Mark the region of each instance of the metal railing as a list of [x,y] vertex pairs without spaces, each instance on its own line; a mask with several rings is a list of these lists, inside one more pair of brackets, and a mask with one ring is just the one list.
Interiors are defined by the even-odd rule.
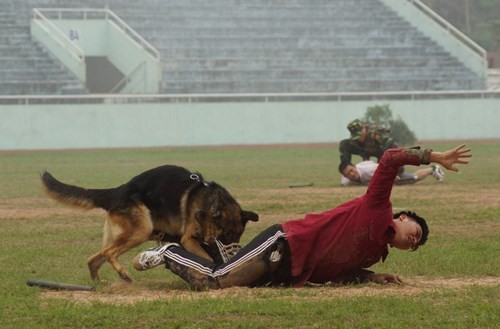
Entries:
[[451,35],[457,39],[481,57],[485,61],[485,65],[487,65],[487,53],[485,50],[459,30],[456,28],[443,18],[437,14],[429,7],[419,0],[406,0],[419,9],[422,12],[438,24],[443,28]]
[[85,20],[94,19],[105,19],[110,20],[116,24],[130,37],[156,59],[159,60],[160,56],[159,52],[148,42],[119,17],[107,8],[100,9],[90,8],[80,8],[76,9],[70,8],[36,8],[32,10],[41,16],[46,16],[53,19],[81,19]]
[[83,50],[74,43],[56,26],[41,12],[45,9],[33,8],[33,19],[41,22],[40,26],[46,33],[51,35],[55,41],[73,57],[80,63],[83,63],[85,60],[85,56]]
[[[146,63],[145,61],[142,61],[133,69],[127,74],[113,87],[109,93],[116,93],[118,92],[127,86],[132,80],[132,76],[135,76],[139,70],[140,68],[144,69],[144,67]],[[144,78],[143,81],[144,83]]]
[[336,102],[353,101],[377,101],[406,100],[415,101],[419,100],[446,99],[500,99],[500,91],[489,91],[483,90],[473,91],[466,90],[462,91],[452,91],[404,92],[385,92],[363,93],[359,92],[347,93],[296,93],[240,94],[129,94],[104,94],[82,95],[24,95],[0,96],[0,105],[27,105],[50,104],[120,104],[151,103],[199,103],[204,102],[208,103],[221,102],[280,102],[303,101],[332,101]]

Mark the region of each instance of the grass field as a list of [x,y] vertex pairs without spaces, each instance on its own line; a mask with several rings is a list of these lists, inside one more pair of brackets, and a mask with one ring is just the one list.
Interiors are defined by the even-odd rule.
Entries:
[[[375,271],[394,273],[403,277],[406,283],[400,286],[368,284],[344,287],[327,286],[296,288],[233,288],[220,291],[192,292],[181,279],[162,268],[139,273],[131,267],[131,260],[138,251],[154,245],[152,241],[120,257],[133,277],[134,284],[123,284],[108,264],[102,267],[101,276],[105,281],[98,283],[94,292],[51,291],[26,285],[27,279],[39,279],[78,284],[95,285],[90,279],[85,260],[100,248],[105,213],[99,209],[86,212],[59,205],[43,194],[38,174],[45,169],[67,183],[93,188],[118,186],[144,170],[166,163],[181,165],[204,174],[205,178],[222,184],[235,196],[243,207],[260,213],[260,222],[249,224],[243,238],[244,243],[269,225],[289,219],[301,218],[305,213],[323,211],[364,193],[365,187],[339,187],[337,148],[332,145],[265,147],[186,148],[17,152],[0,152],[0,328],[330,328],[498,328],[500,318],[500,142],[466,142],[472,149],[473,157],[469,166],[461,166],[459,173],[446,172],[444,183],[437,183],[432,177],[414,186],[395,186],[392,199],[394,208],[414,209],[428,220],[431,233],[427,244],[414,253],[392,250],[386,262],[373,267]],[[442,150],[454,147],[457,143],[428,143],[421,146]],[[312,187],[290,188],[289,184],[314,183]]]

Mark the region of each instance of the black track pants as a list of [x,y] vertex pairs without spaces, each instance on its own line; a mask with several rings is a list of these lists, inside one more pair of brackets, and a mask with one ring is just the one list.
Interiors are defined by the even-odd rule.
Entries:
[[236,286],[262,286],[269,285],[290,284],[290,258],[289,249],[285,234],[281,225],[277,224],[270,227],[258,235],[227,262],[219,265],[191,253],[180,247],[172,246],[165,253],[166,267],[186,281],[196,290],[209,289],[218,289]]

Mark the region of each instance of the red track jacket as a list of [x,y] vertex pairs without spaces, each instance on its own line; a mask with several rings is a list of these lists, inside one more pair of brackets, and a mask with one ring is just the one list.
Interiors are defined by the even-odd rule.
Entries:
[[390,197],[394,181],[398,172],[398,168],[404,165],[417,165],[429,163],[430,150],[422,151],[418,148],[405,149],[399,148],[386,150],[374,175],[368,186],[366,194],[343,204],[333,209],[317,214],[308,214],[302,219],[287,221],[281,224],[285,230],[291,253],[291,269],[294,286],[302,286],[308,281],[316,283],[337,282],[349,280],[358,275],[360,271],[369,267],[381,260],[384,261],[388,254],[388,243],[395,233],[392,208]]

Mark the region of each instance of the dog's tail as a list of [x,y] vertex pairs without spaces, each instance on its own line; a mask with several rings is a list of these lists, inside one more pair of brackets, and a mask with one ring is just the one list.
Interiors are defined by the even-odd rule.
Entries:
[[62,203],[67,205],[86,209],[101,208],[108,210],[112,207],[113,197],[117,188],[105,189],[88,189],[72,185],[66,184],[58,180],[45,170],[41,175],[42,184],[47,194],[52,198]]

